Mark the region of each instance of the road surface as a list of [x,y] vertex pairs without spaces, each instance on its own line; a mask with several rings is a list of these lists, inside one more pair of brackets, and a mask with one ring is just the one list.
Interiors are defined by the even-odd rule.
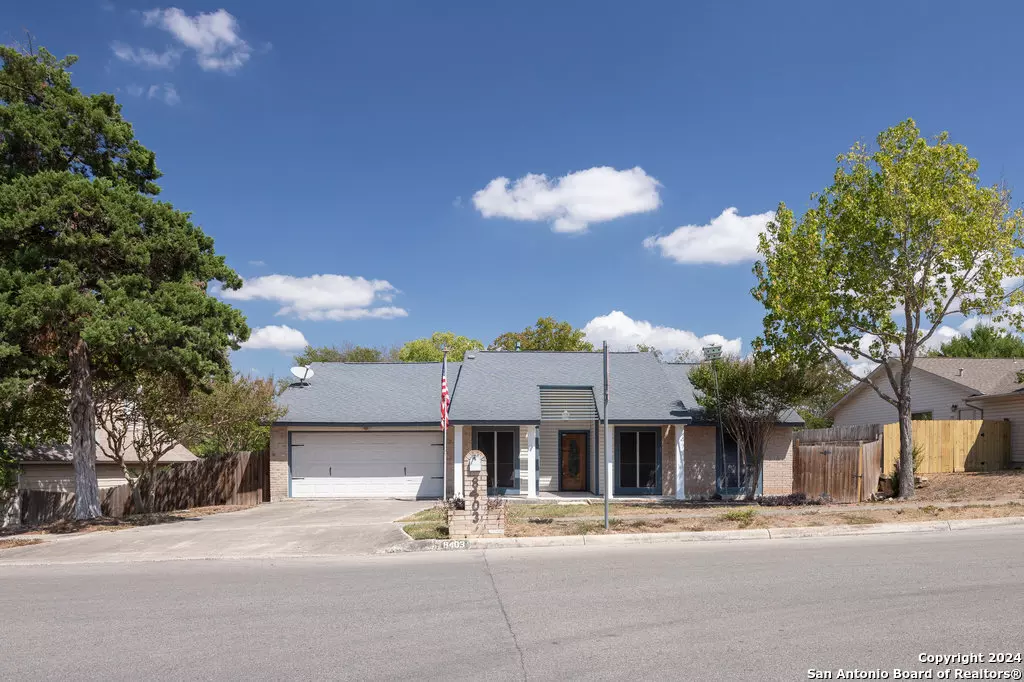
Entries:
[[[1010,528],[935,534],[667,545],[459,551],[334,559],[220,560],[0,567],[0,679],[206,679],[550,679],[808,680],[808,670],[940,669],[919,662],[919,654],[1022,652],[1024,641],[1024,529]],[[1022,665],[973,664],[952,668],[1012,670]]]

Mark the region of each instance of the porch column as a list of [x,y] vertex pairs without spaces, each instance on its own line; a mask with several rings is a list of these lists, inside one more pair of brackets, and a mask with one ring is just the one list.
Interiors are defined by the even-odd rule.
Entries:
[[674,440],[675,444],[676,482],[675,490],[676,490],[676,500],[685,500],[685,460],[684,449],[685,427],[679,423],[675,427],[675,436]]
[[454,425],[454,497],[461,497],[463,493],[463,428],[461,425]]
[[528,444],[528,457],[527,474],[528,478],[527,493],[527,497],[534,498],[538,496],[536,472],[537,464],[537,426],[532,425],[527,427],[526,435]]

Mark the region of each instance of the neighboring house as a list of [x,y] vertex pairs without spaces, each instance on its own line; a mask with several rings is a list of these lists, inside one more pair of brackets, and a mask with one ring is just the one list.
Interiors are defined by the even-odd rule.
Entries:
[[[313,363],[314,375],[307,385],[293,384],[278,397],[288,413],[271,428],[271,499],[294,497],[438,497],[461,490],[462,459],[471,449],[484,451],[491,491],[534,498],[543,494],[601,495],[606,487],[603,448],[612,455],[612,495],[617,496],[659,496],[686,500],[739,493],[740,473],[736,444],[728,435],[720,439],[716,425],[702,422],[688,377],[692,365],[660,363],[651,353],[614,353],[610,355],[609,443],[603,443],[603,358],[600,352],[522,352],[472,351],[461,364],[449,364],[450,416],[446,454],[440,427],[440,363]],[[803,423],[793,412],[782,417],[766,458],[760,490],[764,494],[788,494],[792,489],[792,430]]]
[[[70,444],[40,446],[15,452],[20,464],[19,489],[42,490],[54,492],[72,492],[76,488],[72,454]],[[118,486],[127,483],[122,467],[104,454],[101,448],[97,445],[96,460],[96,473],[100,489]],[[158,461],[160,465],[192,461],[199,459],[180,443]],[[138,457],[132,448],[125,455],[126,462],[130,468],[138,467]],[[97,430],[96,435],[97,439],[106,439],[103,430]]]
[[[1017,375],[1024,370],[1024,359],[932,358],[917,358],[911,373],[911,410],[913,419],[989,419],[1011,421],[1011,462],[1016,466],[1024,465],[1024,386]],[[899,420],[896,407],[882,399],[873,389],[863,383],[859,383],[825,413],[838,425],[891,424]],[[885,394],[891,397],[892,391],[883,366],[879,366],[867,378]]]

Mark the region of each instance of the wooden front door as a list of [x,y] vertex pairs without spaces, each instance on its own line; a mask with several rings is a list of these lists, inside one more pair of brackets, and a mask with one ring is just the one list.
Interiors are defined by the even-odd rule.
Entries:
[[561,433],[560,438],[560,491],[585,491],[587,487],[588,433]]

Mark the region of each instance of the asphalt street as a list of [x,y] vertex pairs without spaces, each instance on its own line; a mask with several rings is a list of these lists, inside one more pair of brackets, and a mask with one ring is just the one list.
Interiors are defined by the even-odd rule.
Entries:
[[[920,654],[1022,652],[1024,638],[1024,529],[1008,528],[934,534],[631,546],[460,551],[321,559],[208,560],[0,567],[0,679],[205,679],[645,679],[802,680],[813,670],[941,670],[918,661]],[[1010,670],[1022,664],[951,666]]]

